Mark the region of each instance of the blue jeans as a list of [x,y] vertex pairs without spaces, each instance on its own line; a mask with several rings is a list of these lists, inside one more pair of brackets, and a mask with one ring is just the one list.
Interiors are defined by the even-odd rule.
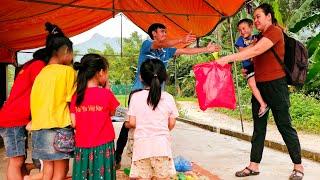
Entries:
[[0,136],[3,138],[4,144],[6,151],[6,156],[9,157],[25,156],[26,154],[26,131],[25,126],[18,126],[20,127],[4,128],[0,128]]
[[73,152],[71,153],[67,153],[56,151],[53,145],[55,136],[57,133],[57,128],[55,129],[44,129],[32,131],[32,157],[33,159],[50,160],[57,160],[68,159],[73,157]]

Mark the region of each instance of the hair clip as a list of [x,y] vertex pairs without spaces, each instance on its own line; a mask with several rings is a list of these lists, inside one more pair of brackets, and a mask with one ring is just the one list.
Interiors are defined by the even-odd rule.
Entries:
[[51,34],[57,34],[58,32],[57,33],[56,28],[55,26],[51,32]]

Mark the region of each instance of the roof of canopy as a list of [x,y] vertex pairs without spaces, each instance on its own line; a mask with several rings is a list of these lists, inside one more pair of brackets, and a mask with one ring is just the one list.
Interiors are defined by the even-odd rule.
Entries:
[[90,29],[113,17],[118,13],[121,12],[142,29],[146,31],[150,24],[157,22],[164,24],[169,29],[168,38],[178,37],[184,35],[190,31],[198,37],[204,36],[213,31],[217,24],[225,18],[234,15],[242,6],[246,0],[160,0],[64,0],[0,0],[0,62],[14,62],[15,53],[20,50],[39,47],[45,44],[46,31],[44,29],[44,23],[48,21],[58,25],[69,37],[77,35]]

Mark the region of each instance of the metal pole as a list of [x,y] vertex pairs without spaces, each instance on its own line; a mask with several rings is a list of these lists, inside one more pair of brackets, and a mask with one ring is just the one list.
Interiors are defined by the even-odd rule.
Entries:
[[0,108],[1,108],[7,97],[7,77],[8,79],[7,72],[7,64],[3,63],[0,63]]
[[123,41],[123,33],[122,20],[122,13],[120,14],[121,18],[120,21],[121,19],[121,24],[120,22],[121,26],[121,43],[120,41],[121,45],[121,59],[123,55],[123,43],[122,45]]
[[[234,71],[236,75],[235,77],[236,81],[237,96],[239,108],[241,124],[242,132],[244,132],[243,121],[242,109],[241,102],[241,97],[240,99],[241,94],[238,83],[238,77],[237,64],[235,60],[233,63],[233,65]],[[236,53],[234,51],[234,44],[233,33],[232,29],[231,22],[230,18],[228,18],[229,28],[231,39],[232,53]]]
[[176,56],[174,56],[174,74],[175,78],[174,76],[175,82],[174,81],[175,85],[175,92],[176,90],[175,98],[178,94],[177,79],[177,73],[176,69],[177,71],[176,60]]
[[[120,44],[121,48],[120,57],[122,61],[123,53],[123,23],[122,21],[123,15],[124,14],[120,13],[120,19],[121,23],[120,21],[121,29],[120,27],[121,31]],[[125,89],[125,107],[127,107],[127,98],[128,100],[127,96],[128,92],[127,94],[127,83],[124,85],[126,86]]]

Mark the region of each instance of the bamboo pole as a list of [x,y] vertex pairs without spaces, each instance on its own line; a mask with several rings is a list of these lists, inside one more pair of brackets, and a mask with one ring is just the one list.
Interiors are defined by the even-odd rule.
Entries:
[[[238,78],[237,63],[238,62],[234,61],[233,64],[234,71],[236,75],[235,77],[236,83],[237,96],[239,109],[240,115],[241,124],[242,132],[244,132],[243,121],[243,115],[241,103],[241,92],[239,88]],[[234,41],[232,28],[231,24],[231,20],[230,19],[232,18],[228,18],[229,29],[232,49],[232,53],[236,53],[234,51]]]

